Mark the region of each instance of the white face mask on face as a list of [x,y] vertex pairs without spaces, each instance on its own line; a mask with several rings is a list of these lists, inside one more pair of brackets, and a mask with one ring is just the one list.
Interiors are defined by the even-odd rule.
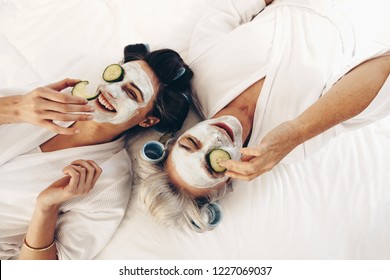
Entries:
[[[204,121],[187,130],[178,140],[172,149],[171,154],[171,159],[173,167],[184,182],[196,188],[211,188],[220,183],[229,179],[222,173],[218,174],[210,172],[211,168],[207,160],[208,154],[215,149],[222,149],[228,152],[233,160],[240,160],[240,154],[239,150],[242,146],[242,128],[240,123],[235,117],[229,116],[224,116],[218,118]],[[202,146],[194,151],[190,151],[180,146],[180,140],[190,136],[197,139]]]
[[[134,61],[132,61],[122,65],[124,72],[124,77],[122,81],[111,83],[105,82],[97,88],[101,93],[98,98],[92,101],[92,105],[97,109],[94,113],[94,122],[118,124],[128,121],[138,113],[140,108],[147,106],[147,105],[154,95],[154,91],[152,83],[147,73],[142,68],[140,64]],[[144,101],[140,103],[130,98],[128,93],[123,89],[125,85],[130,83],[134,84],[143,94]],[[135,87],[131,86],[130,88],[134,89],[133,92],[137,91]]]

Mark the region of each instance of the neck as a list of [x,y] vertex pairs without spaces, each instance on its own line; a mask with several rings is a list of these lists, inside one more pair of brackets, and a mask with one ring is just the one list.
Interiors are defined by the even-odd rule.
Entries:
[[231,106],[227,106],[216,114],[213,118],[215,118],[223,116],[232,116],[238,119],[242,127],[242,143],[246,143],[250,136],[253,122],[254,114],[251,113],[251,110],[247,110],[250,108],[237,107]]
[[43,152],[47,152],[59,150],[69,148],[85,146],[92,145],[101,144],[113,141],[121,135],[125,130],[121,130],[114,126],[109,126],[106,124],[102,125],[102,124],[91,121],[86,121],[82,122],[75,122],[72,126],[80,129],[80,134],[68,135],[57,135],[44,143],[40,146]]
[[229,115],[237,118],[240,122],[243,129],[242,137],[243,143],[246,143],[249,139],[252,130],[257,101],[259,97],[261,89],[263,85],[265,78],[263,78],[255,83],[247,89],[216,114],[213,118]]
[[103,124],[91,121],[86,122],[76,122],[73,126],[80,129],[80,133],[74,136],[78,137],[79,146],[86,145],[100,144],[110,142],[119,137],[127,129],[119,129],[118,126]]

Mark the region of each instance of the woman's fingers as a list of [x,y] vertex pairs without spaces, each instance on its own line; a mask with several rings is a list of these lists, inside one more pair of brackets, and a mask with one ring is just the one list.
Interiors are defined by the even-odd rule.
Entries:
[[86,173],[85,182],[85,188],[88,193],[92,188],[93,188],[96,183],[102,172],[102,170],[94,161],[90,160],[77,160],[72,162],[73,165],[76,165],[81,167],[85,169]]
[[91,160],[87,160],[87,161],[95,170],[94,176],[92,181],[92,185],[93,187],[96,183],[96,182],[100,176],[102,172],[102,170],[99,165],[95,163],[95,162]]
[[77,129],[65,128],[53,123],[55,121],[73,122],[80,121],[88,121],[93,119],[93,114],[90,114],[96,110],[93,106],[89,105],[86,99],[75,96],[60,93],[59,91],[67,87],[73,86],[80,80],[70,79],[67,79],[50,85],[46,87],[40,87],[23,96],[18,106],[17,110],[19,114],[18,122],[26,122],[42,126],[58,134],[68,134],[66,135],[77,133]]
[[255,178],[261,175],[263,173],[254,173],[249,175],[245,175],[231,171],[227,171],[225,174],[225,175],[234,179],[238,179],[248,181],[250,181]]
[[42,117],[47,120],[67,121],[86,121],[91,120],[93,119],[93,115],[89,114],[75,114],[67,113],[69,114],[60,113],[53,111],[49,111],[42,114]]
[[227,169],[225,173],[226,176],[236,179],[239,179],[249,181],[270,170],[273,166],[274,161],[269,159],[267,155],[267,144],[261,144],[253,147],[244,148],[240,149],[243,154],[240,161],[228,160],[229,161],[220,162],[219,164]]
[[87,100],[82,98],[57,92],[48,88],[43,88],[39,93],[40,97],[42,97],[42,102],[40,105],[41,108],[45,110],[63,112],[63,113],[70,112],[93,112],[95,108],[87,104]]
[[70,194],[74,194],[78,192],[77,191],[80,179],[80,175],[79,171],[74,168],[76,166],[69,165],[71,166],[68,166],[63,169],[63,173],[69,176],[70,176],[70,180],[68,184],[65,188]]
[[66,88],[71,87],[72,87],[80,81],[79,79],[72,79],[68,78],[48,85],[47,86],[47,87],[57,91],[60,91]]
[[243,155],[246,156],[258,157],[263,155],[267,150],[267,144],[262,143],[262,144],[257,145],[252,147],[247,147],[243,148],[240,150]]
[[64,168],[63,172],[71,177],[69,184],[65,188],[65,189],[69,194],[70,197],[75,196],[81,195],[85,193],[85,182],[86,172],[84,168],[76,165],[71,165]]
[[242,155],[240,159],[242,162],[243,160],[243,162],[252,160],[252,159],[256,157],[252,156],[246,155]]
[[229,171],[245,175],[253,174],[252,173],[256,172],[255,167],[252,162],[246,162],[229,160],[227,161],[221,162],[218,164],[225,168]]
[[79,181],[77,192],[77,194],[82,195],[86,193],[86,177],[87,177],[86,173],[87,173],[85,168],[81,166],[75,166],[75,169],[79,172],[80,176]]
[[92,161],[76,160],[62,170],[66,176],[63,177],[53,183],[47,188],[40,193],[38,197],[39,203],[42,203],[43,206],[48,206],[59,205],[64,202],[74,197],[85,195],[93,188],[95,184],[101,173],[101,169],[97,164]]
[[25,113],[25,118],[27,122],[31,122],[44,127],[56,133],[70,135],[79,132],[78,129],[62,127],[52,122],[54,121],[65,121],[63,122],[72,121],[88,121],[93,119],[93,114],[85,114],[85,112],[90,113],[94,111],[93,107],[87,104],[85,99],[63,94],[48,88],[38,88],[31,93],[27,98],[25,108],[23,110]]
[[262,158],[260,157],[256,157],[247,162],[234,162],[230,163],[232,167],[233,168],[227,168],[227,170],[225,174],[226,176],[238,179],[249,181],[271,170],[273,166],[273,165],[268,162]]
[[94,179],[96,170],[93,165],[91,165],[88,161],[80,160],[75,160],[77,161],[73,161],[72,164],[75,165],[79,166],[85,169],[86,173],[85,180],[85,191],[88,192],[93,188],[94,184]]
[[67,94],[60,93],[60,91],[52,88],[46,87],[41,87],[34,90],[33,93],[44,99],[51,100],[51,101],[66,104],[78,104],[82,105],[83,104],[87,104],[88,101],[84,98]]

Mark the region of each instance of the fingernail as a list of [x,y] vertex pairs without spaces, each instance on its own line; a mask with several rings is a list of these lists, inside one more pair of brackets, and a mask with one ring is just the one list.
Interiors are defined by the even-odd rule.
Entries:
[[81,130],[77,129],[74,131],[76,134],[80,133],[80,131]]
[[94,112],[95,111],[95,107],[91,106],[88,106],[87,109],[89,112]]
[[95,117],[92,115],[88,115],[87,119],[90,120],[91,120]]

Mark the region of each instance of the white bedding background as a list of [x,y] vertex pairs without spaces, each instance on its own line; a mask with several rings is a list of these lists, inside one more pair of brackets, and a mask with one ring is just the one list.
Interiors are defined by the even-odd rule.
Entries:
[[[224,212],[223,222],[214,231],[201,234],[181,229],[167,229],[152,222],[137,199],[138,186],[133,186],[133,194],[122,223],[111,241],[95,259],[390,259],[390,116],[362,129],[347,133],[332,141],[318,153],[307,161],[294,165],[280,165],[262,177],[261,184],[255,188],[248,188],[245,182],[236,182],[232,193],[221,202]],[[29,88],[69,77],[89,80],[92,87],[98,81],[105,66],[121,60],[123,47],[128,44],[142,42],[149,43],[152,49],[167,47],[175,49],[186,57],[189,40],[196,21],[212,0],[70,0],[0,0],[0,90],[6,88]],[[134,159],[142,142],[152,138],[158,138],[159,134],[150,131],[129,141],[129,151]],[[199,119],[193,111],[184,127],[189,126]]]

